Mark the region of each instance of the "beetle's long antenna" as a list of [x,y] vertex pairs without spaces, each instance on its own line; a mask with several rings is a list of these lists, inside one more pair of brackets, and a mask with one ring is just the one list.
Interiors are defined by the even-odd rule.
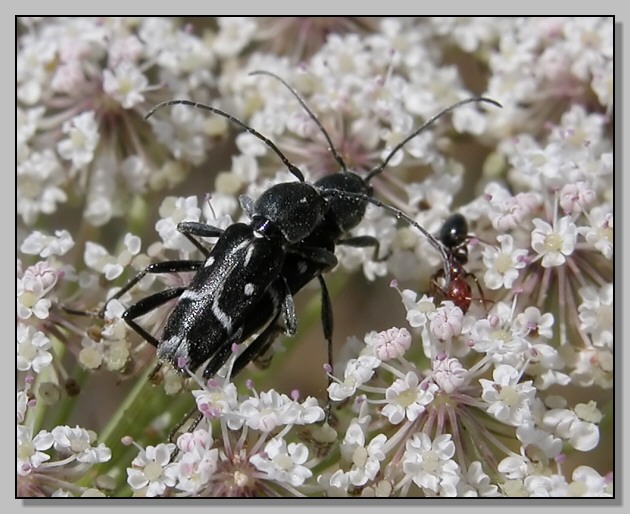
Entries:
[[333,144],[329,135],[321,123],[294,88],[291,87],[285,80],[273,73],[263,70],[255,70],[257,71],[250,72],[249,75],[266,75],[274,78],[280,82],[290,91],[310,117],[313,120],[324,136],[328,144],[328,150],[332,153],[334,158],[339,164],[343,171],[347,171],[347,166]]
[[429,242],[441,255],[445,274],[446,286],[448,286],[451,274],[450,261],[443,245],[430,233],[409,216],[402,211],[396,208],[382,202],[374,198],[360,193],[356,193],[333,189],[326,189],[321,191],[322,196],[334,196],[359,199],[382,208],[395,215],[396,219],[401,219],[417,229],[426,237]]
[[176,105],[186,105],[210,111],[227,119],[231,122],[242,128],[262,141],[272,150],[276,153],[291,173],[303,183],[305,180],[303,174],[296,166],[292,164],[274,143],[254,129],[235,117],[217,108],[201,103],[188,100],[170,100],[161,103],[155,106],[145,115],[145,119],[149,118],[157,111],[167,106]]
[[401,149],[405,144],[429,127],[437,120],[444,115],[452,111],[465,104],[477,102],[484,102],[492,104],[501,108],[502,106],[499,102],[485,97],[472,97],[455,103],[450,106],[445,108],[429,119],[421,126],[415,130],[395,146],[382,163],[377,166],[367,174],[365,181],[368,182],[375,176],[382,172],[397,151]]

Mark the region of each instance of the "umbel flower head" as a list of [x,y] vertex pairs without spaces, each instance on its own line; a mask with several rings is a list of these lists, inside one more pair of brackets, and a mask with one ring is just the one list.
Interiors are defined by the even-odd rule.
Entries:
[[[613,19],[608,17],[555,18],[201,18],[19,17],[16,63],[16,190],[17,208],[16,317],[16,495],[20,497],[106,496],[111,497],[614,497],[614,347]],[[285,262],[299,263],[263,282],[237,244],[223,250],[226,265],[198,290],[190,282],[212,268],[222,232],[238,223],[272,234],[268,219],[251,219],[256,200],[277,183],[336,179],[342,170],[356,172],[383,206],[370,204],[347,234],[332,224],[329,210],[304,241],[279,243],[268,237]],[[193,331],[175,334],[168,343],[182,351],[169,362],[157,362],[156,355],[171,357],[161,338],[178,298],[193,303],[202,297],[218,299],[205,314],[189,308],[184,316],[195,328],[228,327],[234,337],[216,342],[223,368],[202,378],[206,363],[187,369],[204,336]],[[461,245],[453,248],[438,239],[446,220],[457,211],[468,221]],[[204,103],[215,111],[172,104],[144,118],[153,107],[172,98]],[[181,224],[215,227],[202,237],[182,233]],[[472,101],[437,117],[448,106],[483,95],[503,107]],[[322,203],[354,206],[348,197],[323,198]],[[327,337],[333,341],[333,367],[325,366]],[[273,259],[256,260],[262,271]]]

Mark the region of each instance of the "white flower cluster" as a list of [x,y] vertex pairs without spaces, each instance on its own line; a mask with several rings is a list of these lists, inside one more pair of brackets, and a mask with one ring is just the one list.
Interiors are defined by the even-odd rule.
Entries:
[[[132,494],[136,496],[613,496],[612,455],[605,455],[601,469],[580,463],[570,474],[561,468],[569,452],[605,452],[612,409],[600,395],[614,387],[614,290],[613,17],[437,18],[198,18],[22,17],[18,24],[16,66],[16,205],[18,238],[16,325],[18,495],[23,496],[88,496]],[[360,270],[370,282],[390,274],[398,283],[409,327],[370,332],[344,349],[327,388],[330,402],[324,410],[313,397],[287,396],[270,380],[268,390],[238,394],[237,384],[214,377],[192,392],[202,421],[174,443],[156,443],[185,406],[173,394],[184,397],[194,381],[174,370],[152,371],[156,342],[175,297],[159,293],[184,291],[192,273],[147,273],[129,290],[117,295],[125,281],[155,262],[197,262],[217,238],[194,243],[177,229],[179,222],[202,222],[223,230],[238,220],[248,222],[238,195],[256,199],[273,184],[296,180],[280,153],[312,183],[338,171],[354,171],[368,180],[374,198],[403,212],[436,238],[432,244],[403,215],[370,203],[359,224],[334,245],[339,267],[325,279],[332,283],[340,272]],[[469,225],[462,244],[452,249],[438,236],[455,210],[464,215]],[[112,410],[94,417],[95,431],[69,426],[77,410],[99,405]],[[173,98],[203,102],[241,121],[187,105],[164,106],[145,119],[150,108]],[[132,433],[139,451],[135,459],[111,458],[123,433]],[[133,322],[152,337],[142,342],[123,317],[127,307],[156,306]],[[162,376],[168,402],[153,401],[155,391],[125,383]],[[111,387],[91,387],[99,373],[112,378]],[[481,96],[501,104],[473,101],[449,110],[455,103]],[[579,390],[580,404],[563,397],[568,388]],[[450,261],[446,267],[435,245],[441,243]],[[355,242],[376,237],[378,248]]]

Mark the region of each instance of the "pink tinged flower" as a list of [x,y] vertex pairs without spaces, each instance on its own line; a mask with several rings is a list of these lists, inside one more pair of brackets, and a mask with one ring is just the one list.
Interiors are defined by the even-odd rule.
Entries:
[[31,428],[23,425],[17,425],[17,447],[16,451],[17,459],[17,473],[22,476],[27,475],[34,469],[38,468],[42,464],[50,459],[50,455],[43,452],[53,446],[54,439],[52,434],[44,430],[40,431],[35,437],[32,437]]
[[436,384],[427,382],[419,383],[419,378],[416,372],[408,372],[404,378],[398,379],[386,390],[385,395],[387,405],[381,410],[381,414],[387,417],[392,424],[397,424],[401,422],[406,418],[410,421],[414,421],[420,414],[425,411],[425,407],[433,401],[434,396],[438,389]]
[[63,159],[71,161],[74,168],[79,169],[91,163],[94,157],[94,153],[100,139],[99,128],[93,110],[79,114],[65,123],[62,128],[63,133],[68,135],[68,137],[60,141],[57,146],[57,150],[59,154]]
[[517,383],[521,373],[515,368],[505,364],[500,364],[494,369],[492,381],[485,379],[478,379],[483,389],[481,398],[488,403],[487,412],[500,421],[516,426],[520,425],[531,418],[532,414],[530,408],[534,401],[536,390],[532,385],[531,381]]
[[18,323],[17,328],[17,369],[21,371],[26,371],[31,369],[36,373],[38,373],[52,362],[53,357],[48,351],[52,346],[50,340],[46,337],[44,333],[22,323]]
[[485,247],[482,254],[484,264],[487,269],[484,275],[484,281],[487,287],[494,290],[501,288],[511,289],[518,276],[518,269],[523,269],[527,263],[528,250],[524,249],[514,248],[513,239],[509,234],[503,234],[496,237],[501,246],[500,249],[490,246]]
[[454,358],[449,358],[439,359],[432,360],[433,372],[432,377],[439,389],[449,394],[457,390],[468,382],[468,371],[462,365],[458,359]]
[[44,319],[48,318],[51,301],[44,297],[55,285],[60,274],[47,261],[41,261],[26,269],[21,278],[17,278],[17,313],[19,318],[23,319],[27,319],[34,315],[40,319]]
[[366,344],[372,347],[375,356],[382,361],[385,361],[402,357],[411,344],[411,335],[407,329],[403,328],[392,328],[388,330],[379,333],[373,332],[366,335],[365,340]]
[[144,101],[143,91],[147,90],[148,84],[148,80],[138,67],[127,61],[123,61],[112,70],[106,69],[103,72],[103,88],[106,93],[121,104],[123,108],[129,109]]
[[555,229],[546,222],[538,218],[533,220],[535,228],[532,232],[531,239],[531,243],[532,249],[538,253],[542,258],[542,266],[546,268],[560,266],[565,263],[567,256],[572,254],[575,247],[577,236],[577,228],[568,215],[560,219]]
[[212,448],[213,440],[209,433],[203,429],[196,429],[195,431],[182,434],[178,439],[177,444],[182,453],[177,462],[166,466],[164,473],[171,480],[175,480],[177,489],[190,493],[199,492],[208,482],[217,469],[219,457],[219,450]]
[[150,497],[158,496],[164,493],[167,487],[172,487],[175,483],[175,478],[164,473],[166,467],[170,460],[172,451],[175,449],[175,445],[171,443],[165,444],[161,443],[156,446],[149,446],[140,452],[138,456],[132,461],[132,467],[127,469],[127,482],[133,490],[138,491],[146,488],[145,496]]
[[451,497],[457,494],[457,485],[460,479],[459,468],[458,464],[452,459],[455,453],[455,445],[451,439],[451,434],[442,434],[431,441],[428,435],[422,432],[414,434],[406,443],[406,448],[403,458],[403,468],[405,475],[421,488],[432,493]]
[[584,237],[588,243],[592,245],[608,259],[611,259],[613,254],[614,236],[613,227],[614,229],[614,216],[609,207],[605,206],[596,206],[589,213],[588,218],[590,222],[589,226],[580,227],[577,231]]
[[276,437],[267,443],[262,454],[256,454],[250,457],[250,462],[259,470],[267,474],[270,479],[283,483],[287,483],[293,486],[301,486],[306,480],[312,476],[312,472],[308,468],[302,465],[308,460],[308,449],[303,443],[291,443],[287,445],[284,439]]
[[436,311],[428,315],[430,322],[430,330],[440,340],[445,341],[461,334],[463,324],[464,314],[460,307],[456,306],[452,301],[445,301]]
[[193,390],[192,393],[195,399],[199,411],[211,417],[219,417],[220,415],[232,412],[238,407],[238,397],[236,387],[232,382],[221,384],[215,381],[209,381],[205,389]]
[[589,187],[587,183],[583,181],[576,181],[578,182],[565,184],[559,192],[559,204],[565,214],[576,214],[586,210],[596,198],[595,191]]

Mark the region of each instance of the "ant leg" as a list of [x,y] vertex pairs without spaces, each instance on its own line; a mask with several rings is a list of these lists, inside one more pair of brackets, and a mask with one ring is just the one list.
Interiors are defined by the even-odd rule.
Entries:
[[466,276],[468,278],[472,278],[472,279],[475,283],[479,293],[480,297],[487,314],[488,308],[485,302],[493,303],[495,303],[491,300],[486,299],[482,288],[475,274],[471,273],[467,273]]

